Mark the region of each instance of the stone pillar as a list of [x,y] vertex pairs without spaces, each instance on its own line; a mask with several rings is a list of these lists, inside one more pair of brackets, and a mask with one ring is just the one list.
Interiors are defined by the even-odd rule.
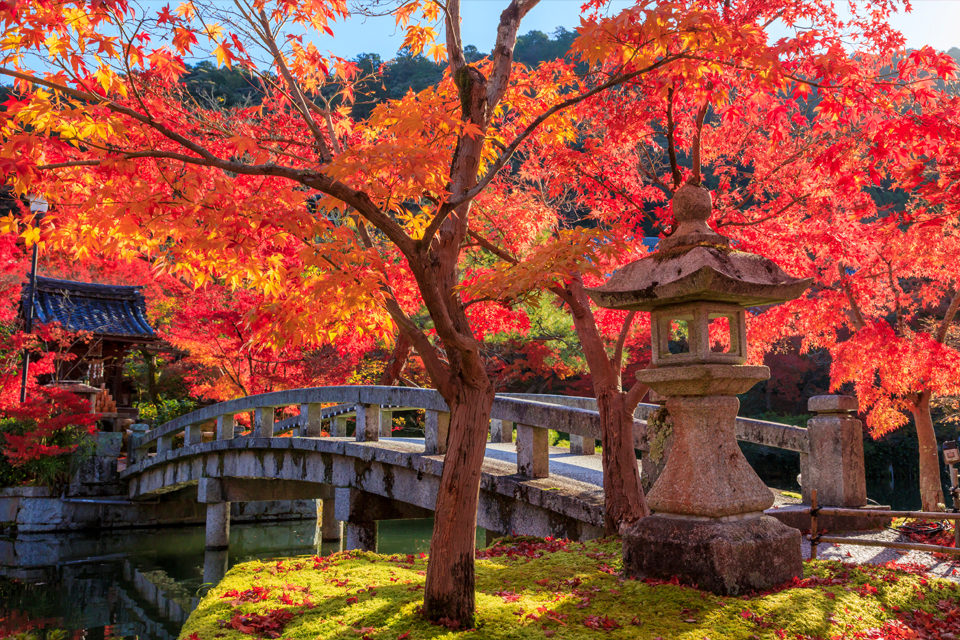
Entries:
[[254,423],[255,427],[254,432],[257,436],[271,438],[274,434],[274,407],[263,407],[255,409],[255,414]]
[[331,497],[322,499],[320,509],[320,529],[322,541],[335,541],[340,539],[341,535],[341,531],[340,522],[336,519],[335,510],[335,497]]
[[322,408],[321,404],[315,403],[309,403],[300,405],[300,413],[302,417],[301,428],[301,434],[306,437],[320,437],[322,433],[322,421],[321,414]]
[[331,430],[330,432],[332,437],[347,437],[347,416],[340,415],[331,418]]
[[373,405],[358,404],[356,407],[356,427],[355,438],[358,442],[369,441],[379,441],[381,411],[379,406]]
[[449,426],[450,414],[447,412],[442,412],[427,410],[425,417],[425,449],[424,453],[428,455],[446,454]]
[[513,428],[514,426],[512,422],[498,419],[491,419],[490,424],[490,439],[492,443],[508,443],[513,442]]
[[809,451],[801,457],[801,479],[803,502],[809,504],[811,490],[817,489],[819,505],[857,508],[866,505],[866,493],[862,425],[855,415],[858,409],[858,403],[856,397],[840,395],[825,395],[809,398],[808,409],[817,414],[807,422]]
[[207,549],[204,553],[203,582],[211,585],[215,585],[221,581],[227,571],[229,560],[229,553],[227,549]]
[[198,484],[198,502],[206,505],[205,549],[226,549],[229,545],[230,519],[230,502],[225,501],[221,481],[216,478],[201,478]]
[[385,437],[387,438],[392,437],[393,415],[392,411],[381,409],[380,416],[380,437]]
[[372,551],[376,551],[377,545],[377,530],[376,521],[373,515],[377,510],[376,499],[368,494],[349,488],[337,487],[335,491],[335,519],[342,522],[343,526],[341,545],[342,550],[358,549]]
[[173,434],[168,434],[163,436],[162,436],[157,439],[157,454],[159,455],[173,450]]
[[129,436],[127,443],[128,451],[128,465],[132,464],[138,461],[145,459],[149,451],[140,445],[140,441],[150,429],[149,425],[142,423],[135,423],[131,425]]
[[518,473],[529,478],[540,478],[549,476],[549,451],[548,430],[527,425],[517,424],[517,459]]
[[570,453],[574,455],[594,455],[596,452],[595,444],[596,440],[592,438],[588,438],[581,436],[570,434]]
[[346,550],[358,549],[359,550],[377,552],[377,525],[376,521],[366,521],[364,522],[344,522],[344,533],[342,547]]
[[198,444],[202,442],[203,433],[200,424],[194,424],[192,425],[188,425],[185,432],[184,446],[188,446]]
[[224,415],[218,416],[217,422],[216,440],[229,440],[235,438],[235,428],[234,417],[231,413]]

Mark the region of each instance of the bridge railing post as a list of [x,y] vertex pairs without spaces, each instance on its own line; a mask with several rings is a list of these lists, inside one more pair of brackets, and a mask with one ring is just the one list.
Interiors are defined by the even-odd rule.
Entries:
[[217,417],[217,421],[216,440],[232,440],[235,436],[235,426],[234,415],[230,414],[225,414]]
[[322,424],[322,405],[317,403],[300,404],[300,413],[303,418],[300,428],[300,434],[306,437],[320,437],[323,431]]
[[809,451],[801,454],[801,482],[803,502],[809,504],[812,491],[816,490],[821,505],[857,508],[867,504],[862,428],[861,421],[855,416],[859,406],[856,397],[841,395],[823,395],[811,397],[808,402],[809,410],[817,414],[807,422]]
[[380,418],[380,437],[392,437],[393,411],[381,407]]
[[184,446],[188,446],[201,443],[202,441],[203,433],[200,424],[192,424],[187,426],[184,437]]
[[355,437],[357,441],[361,442],[366,441],[370,442],[379,441],[381,413],[380,405],[359,404],[356,407],[356,428]]
[[257,436],[270,438],[274,436],[274,407],[260,407],[255,410],[255,419],[254,417],[255,427],[254,432]]
[[424,453],[428,455],[436,455],[445,454],[447,450],[447,441],[448,437],[450,416],[449,412],[443,412],[431,410],[426,410],[425,421],[425,448]]
[[173,444],[174,434],[170,433],[165,435],[161,436],[157,439],[157,454],[159,455],[167,452],[173,450]]
[[345,415],[338,415],[331,418],[330,431],[332,437],[347,437],[347,425],[348,417]]
[[494,443],[508,443],[513,442],[513,434],[514,424],[510,421],[498,419],[490,419],[490,440]]
[[570,453],[574,455],[595,455],[596,451],[596,439],[570,434],[569,438],[570,442]]
[[549,476],[549,450],[548,429],[527,425],[517,424],[517,465],[519,474],[531,478],[540,478]]

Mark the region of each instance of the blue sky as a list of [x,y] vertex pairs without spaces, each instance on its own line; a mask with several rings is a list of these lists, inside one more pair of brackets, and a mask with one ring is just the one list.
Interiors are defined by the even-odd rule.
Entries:
[[[943,50],[960,46],[960,0],[913,0],[913,13],[899,14],[891,21],[906,35],[910,48],[928,44]],[[396,30],[392,18],[369,18],[357,17],[334,27],[337,37],[315,40],[321,50],[328,49],[340,56],[351,58],[362,52],[378,53],[385,59],[393,57],[403,38]],[[506,5],[508,0],[463,0],[463,41],[475,45],[482,51],[489,51],[494,41],[499,14]],[[521,26],[521,33],[538,30],[550,33],[560,25],[572,30],[579,24],[579,14],[582,0],[543,0],[526,16]],[[614,8],[631,4],[622,0],[615,0]],[[844,0],[837,0],[837,5],[845,4]]]

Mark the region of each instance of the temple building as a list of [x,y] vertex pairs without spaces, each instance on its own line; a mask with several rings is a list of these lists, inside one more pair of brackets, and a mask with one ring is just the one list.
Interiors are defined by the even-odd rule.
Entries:
[[[135,396],[132,382],[123,378],[123,359],[130,349],[153,344],[159,341],[146,316],[145,300],[140,287],[98,284],[37,277],[37,290],[34,299],[34,322],[38,324],[57,323],[70,332],[82,332],[83,337],[69,347],[76,358],[58,362],[56,372],[48,382],[75,392],[96,394],[94,410],[107,418],[136,418],[136,411],[132,406]],[[22,285],[20,313],[23,318],[30,299],[30,284]]]

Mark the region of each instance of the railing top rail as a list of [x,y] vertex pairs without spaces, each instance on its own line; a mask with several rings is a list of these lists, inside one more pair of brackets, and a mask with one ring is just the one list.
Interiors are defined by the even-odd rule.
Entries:
[[[449,410],[441,395],[436,390],[400,387],[374,386],[333,386],[287,390],[250,396],[206,406],[179,417],[145,433],[137,441],[138,446],[146,446],[162,437],[180,432],[189,426],[214,420],[221,416],[250,412],[260,408],[289,406],[306,404],[377,405],[394,410],[419,409],[442,411]],[[559,406],[555,403],[497,396],[490,417],[545,428],[551,428],[587,437],[600,438],[599,414],[594,410],[590,410]],[[340,415],[352,412],[336,409]]]
[[[162,437],[177,433],[189,426],[214,420],[221,416],[249,412],[262,408],[310,404],[335,404],[331,412],[323,412],[326,419],[335,413],[341,415],[353,413],[348,407],[366,404],[397,410],[418,409],[449,411],[446,403],[436,390],[404,387],[374,386],[331,386],[286,390],[250,396],[206,406],[179,417],[145,433],[137,439],[137,446],[145,447]],[[595,398],[539,394],[498,394],[492,406],[491,418],[543,428],[549,428],[588,438],[600,439],[600,421]],[[806,452],[808,448],[806,428],[745,418],[737,418],[737,435],[739,439],[794,451]],[[644,419],[660,406],[655,404],[640,404],[635,412],[636,426],[642,428]],[[284,420],[285,425],[293,426],[296,421]]]

